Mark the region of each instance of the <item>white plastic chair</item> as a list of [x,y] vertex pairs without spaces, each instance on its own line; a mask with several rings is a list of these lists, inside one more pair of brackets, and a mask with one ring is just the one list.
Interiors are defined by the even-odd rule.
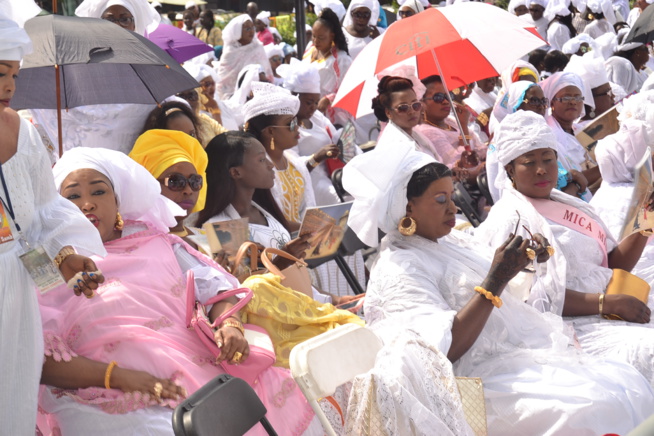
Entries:
[[378,337],[370,330],[355,324],[345,324],[308,340],[295,346],[290,353],[290,369],[293,376],[329,436],[337,436],[326,416],[318,404],[318,399],[333,395],[339,386],[351,380],[356,376],[366,372],[374,367],[376,355],[383,345]]

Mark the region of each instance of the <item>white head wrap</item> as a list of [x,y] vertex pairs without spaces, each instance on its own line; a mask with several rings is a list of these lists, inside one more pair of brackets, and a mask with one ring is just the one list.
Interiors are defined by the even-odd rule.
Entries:
[[599,141],[595,149],[596,157],[603,179],[609,183],[623,183],[633,182],[633,170],[644,155],[648,147],[654,148],[654,91],[645,91],[628,98],[625,102],[623,110],[619,117],[621,123],[619,131]]
[[600,36],[595,39],[595,43],[600,53],[605,60],[609,58],[614,54],[617,49],[618,43],[617,36],[614,34],[609,32]]
[[537,80],[539,76],[538,71],[531,63],[520,60],[514,62],[501,73],[501,79],[502,89],[506,90],[510,85],[514,82],[513,77],[517,70],[524,68],[531,70]]
[[518,7],[522,5],[523,6],[528,7],[528,0],[510,0],[507,10],[509,12],[514,15],[516,15],[515,10]]
[[[577,74],[570,72],[556,72],[540,83],[546,98],[548,98],[551,102],[559,91],[568,86],[574,86],[578,88],[584,97],[584,104],[592,100],[592,95],[586,95],[586,88],[581,79]],[[582,108],[582,118],[585,112]]]
[[276,36],[281,40],[283,39],[281,35],[276,27],[269,27],[269,30],[273,36],[273,37]]
[[260,81],[260,73],[264,72],[263,68],[257,64],[251,64],[242,68],[237,77],[235,90],[233,95],[229,98],[230,106],[233,107],[240,107],[247,102],[246,101],[252,90],[252,83]]
[[613,5],[611,0],[588,0],[586,5],[588,9],[592,12],[596,14],[604,14],[605,19],[613,26],[616,22],[615,13],[613,9]]
[[[399,2],[399,6],[397,15],[397,19],[400,20],[401,18],[399,14],[399,9],[405,6],[413,10],[416,14],[421,12],[425,10],[425,5],[424,5],[422,0],[400,0]],[[523,1],[525,0],[521,0],[519,1]]]
[[32,52],[32,43],[26,31],[20,27],[13,21],[0,16],[0,60],[11,61],[21,61],[24,56]]
[[570,0],[549,0],[546,8],[543,16],[551,22],[556,16],[566,16],[571,14],[569,8],[570,4]]
[[371,12],[371,16],[368,23],[371,26],[376,26],[379,17],[380,11],[380,5],[378,0],[352,0],[349,5],[343,22],[343,26],[346,27],[353,23],[351,12],[358,8],[362,8],[363,7],[368,8]]
[[8,19],[15,22],[19,27],[23,28],[26,21],[38,15],[42,10],[35,2],[34,0],[0,0],[0,18],[4,19]]
[[212,76],[215,81],[214,72],[212,68],[205,64],[184,63],[183,68],[198,82],[199,82],[207,77]]
[[267,26],[271,25],[270,24],[270,19],[271,13],[268,11],[261,11],[255,18],[261,21]]
[[563,46],[561,51],[565,54],[571,55],[576,54],[580,47],[582,43],[588,44],[592,51],[596,51],[598,47],[593,38],[589,34],[581,33],[576,36],[568,40]]
[[417,9],[413,9],[413,5],[416,3],[420,4],[422,6],[423,10],[431,6],[428,0],[399,0],[398,3],[400,7],[403,6],[411,6],[414,11]]
[[642,85],[638,73],[632,63],[627,59],[617,56],[613,56],[608,59],[604,63],[609,80],[621,86],[628,95],[639,90],[639,86]]
[[507,115],[496,130],[491,147],[500,168],[493,183],[496,189],[500,192],[507,188],[509,181],[508,176],[504,168],[508,164],[518,157],[533,150],[544,148],[549,148],[558,151],[556,137],[543,116],[531,111],[520,110],[512,114]]
[[580,77],[584,87],[582,90],[585,98],[584,103],[595,109],[594,97],[592,93],[592,89],[605,85],[609,82],[608,76],[604,67],[603,59],[594,57],[590,53],[582,56],[573,55],[563,71],[574,73]]
[[328,8],[332,10],[338,17],[340,22],[343,22],[346,12],[345,6],[343,4],[340,0],[314,0],[314,10],[317,16],[321,16],[320,15],[323,9]]
[[387,233],[396,228],[400,220],[406,214],[407,196],[407,185],[414,172],[430,163],[437,162],[429,155],[415,150],[415,142],[396,126],[389,124],[384,131],[385,140],[380,142],[373,151],[357,156],[350,161],[343,170],[343,186],[355,199],[348,220],[348,225],[366,245],[373,247],[378,246],[378,228]]
[[253,98],[244,105],[244,122],[246,123],[251,119],[260,115],[296,115],[300,106],[300,102],[297,96],[293,96],[288,90],[272,84],[264,82],[254,82],[252,85]]
[[196,2],[192,0],[190,0],[185,3],[185,9],[189,9],[194,7],[197,6]]
[[544,8],[546,9],[548,4],[548,1],[546,0],[528,0],[527,2],[527,6],[531,5],[532,4],[539,5]]
[[99,148],[76,147],[65,152],[53,167],[53,171],[56,187],[59,192],[63,182],[70,173],[80,169],[92,169],[101,173],[111,181],[118,203],[118,210],[124,219],[146,221],[155,226],[158,230],[168,233],[169,228],[176,226],[175,216],[185,216],[186,212],[169,199],[161,195],[161,185],[147,170],[125,154],[114,150]]
[[105,10],[111,6],[117,5],[125,7],[134,17],[135,31],[142,35],[153,32],[159,25],[161,21],[161,15],[145,0],[84,0],[75,11],[75,15],[82,17],[100,18]]
[[621,28],[617,33],[617,41],[619,45],[616,48],[616,52],[621,51],[627,51],[632,50],[643,45],[643,42],[625,42],[628,34],[630,33],[630,28]]
[[497,102],[493,109],[493,113],[497,120],[500,124],[506,116],[516,112],[521,104],[522,104],[526,94],[529,89],[534,86],[538,86],[537,84],[529,81],[518,81],[511,84],[507,93],[505,93],[502,99]]
[[284,54],[283,49],[281,45],[273,44],[269,44],[264,46],[264,49],[268,58],[269,59],[275,56],[276,55],[280,56],[283,60]]
[[252,21],[251,17],[246,14],[242,14],[230,20],[223,30],[222,34],[224,45],[237,45],[242,36],[242,27],[244,23],[248,21]]
[[283,87],[294,93],[303,93],[320,94],[320,78],[318,70],[314,63],[303,62],[295,58],[291,58],[290,64],[282,64],[277,68],[277,72],[284,80]]

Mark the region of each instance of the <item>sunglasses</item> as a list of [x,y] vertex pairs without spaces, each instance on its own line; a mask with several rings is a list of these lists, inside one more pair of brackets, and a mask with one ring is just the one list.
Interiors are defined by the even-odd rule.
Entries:
[[533,106],[543,106],[547,107],[549,103],[549,99],[548,98],[544,98],[530,97],[529,99],[525,98],[522,102]]
[[103,17],[102,19],[110,22],[115,24],[116,23],[123,27],[126,27],[130,25],[134,22],[134,18],[132,17],[122,17],[118,19],[110,16],[108,17]]
[[583,102],[585,97],[581,96],[564,96],[566,97],[554,98],[552,100],[557,101],[565,104]]
[[198,93],[194,90],[193,91],[180,93],[176,94],[176,96],[185,100],[190,101],[196,101],[200,98],[199,97]]
[[[431,97],[424,99],[427,100],[432,100],[436,103],[442,103],[445,101],[449,101],[446,93],[437,92]],[[451,99],[455,98],[452,92],[449,93],[450,96],[450,100]]]
[[212,80],[210,81],[204,81],[200,82],[201,87],[204,88],[208,88],[212,86],[215,86],[216,82]]
[[273,125],[268,127],[283,127],[287,128],[291,131],[293,131],[297,129],[298,127],[298,123],[296,118],[295,118],[287,125]]
[[409,17],[414,15],[416,13],[412,10],[408,10],[404,11],[400,10],[399,12],[398,10],[398,15],[403,18]]
[[282,57],[281,57],[277,55],[274,56],[269,59],[273,62],[281,62],[283,61]]
[[369,12],[352,12],[351,15],[352,17],[360,19],[370,19],[371,15],[371,13]]
[[417,112],[422,110],[423,106],[422,107],[422,102],[418,101],[417,101],[410,104],[401,104],[393,109],[399,113],[408,113],[409,109],[413,109],[412,110]]
[[591,52],[592,51],[592,47],[580,46],[580,48],[579,50],[583,53]]
[[199,191],[203,186],[203,180],[202,175],[194,174],[187,178],[179,173],[174,173],[160,181],[163,185],[167,187],[172,191],[182,191],[186,188],[187,184],[190,186],[193,191]]
[[610,88],[608,91],[601,93],[597,94],[593,94],[593,98],[594,96],[596,98],[606,96],[608,95],[612,97],[616,97],[615,96]]

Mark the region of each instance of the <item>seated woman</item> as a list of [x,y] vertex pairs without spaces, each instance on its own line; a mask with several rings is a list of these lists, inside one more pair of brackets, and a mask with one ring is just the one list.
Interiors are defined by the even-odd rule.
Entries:
[[258,39],[255,39],[255,30],[252,19],[249,15],[243,14],[232,19],[223,30],[223,36],[224,46],[218,69],[219,80],[217,84],[217,91],[220,98],[225,100],[232,96],[235,90],[238,72],[245,66],[252,64],[258,64],[264,69],[266,78],[269,82],[273,80],[272,72],[269,61],[262,44]]
[[[554,189],[557,177],[557,141],[553,134],[541,128],[544,124],[543,118],[530,112],[520,111],[507,117],[501,127],[503,133],[495,139],[499,160],[505,167],[506,173],[495,184],[503,190],[500,201],[494,205],[487,219],[474,233],[480,242],[493,246],[515,231],[517,222],[526,225],[516,230],[526,236],[527,230],[543,234],[553,247],[552,256],[548,264],[536,266],[527,302],[541,311],[570,317],[578,340],[585,351],[598,356],[618,359],[629,362],[654,384],[654,328],[649,324],[651,311],[644,303],[629,295],[604,295],[615,268],[630,271],[638,260],[648,239],[637,232],[617,244],[591,206],[576,198]],[[626,321],[610,321],[594,315],[615,314]]]
[[148,116],[142,131],[144,132],[155,129],[163,129],[181,131],[192,137],[197,139],[197,118],[190,107],[184,99],[180,101],[168,101],[155,108]]
[[226,131],[228,131],[214,119],[205,113],[200,108],[200,102],[201,88],[191,89],[177,94],[176,97],[183,99],[188,103],[195,115],[196,121],[196,136],[199,142],[200,142],[204,148],[212,138],[217,135]]
[[197,140],[181,132],[162,130],[148,130],[138,138],[129,156],[146,169],[161,185],[161,193],[180,207],[185,212],[175,217],[176,224],[170,228],[170,233],[185,238],[189,234],[188,230],[184,225],[184,220],[189,214],[201,211],[204,207],[207,189],[204,183],[205,173],[208,163],[207,154]]
[[[41,409],[50,415],[51,427],[58,427],[61,434],[130,435],[172,435],[171,420],[173,408],[187,395],[192,393],[233,364],[248,360],[249,346],[240,329],[239,315],[235,314],[221,325],[214,336],[223,353],[216,359],[195,333],[186,326],[186,293],[194,291],[196,300],[203,302],[223,291],[239,287],[237,280],[211,261],[186,245],[182,240],[164,232],[176,220],[162,202],[159,184],[147,171],[123,154],[101,149],[77,148],[65,154],[53,170],[61,194],[77,205],[97,228],[109,255],[95,261],[110,279],[97,290],[97,296],[81,306],[65,293],[50,293],[40,296],[46,351],[42,380]],[[287,371],[273,366],[261,372],[253,386],[268,410],[267,415],[274,427],[283,434],[301,434],[317,427],[310,427],[313,413]],[[215,319],[239,301],[234,297],[219,302],[208,308],[210,319]],[[189,271],[194,273],[194,283],[186,283]],[[253,433],[264,434],[263,428],[254,428]]]
[[566,42],[578,34],[572,23],[573,16],[570,9],[571,0],[562,0],[548,2],[545,12],[545,16],[551,21],[547,26],[547,41],[552,50],[560,51]]
[[[379,257],[373,268],[365,305],[367,323],[386,344],[405,331],[416,332],[429,346],[438,348],[454,364],[454,375],[483,378],[489,435],[599,434],[628,431],[654,411],[654,393],[644,378],[628,364],[593,358],[570,346],[572,341],[561,319],[541,313],[511,296],[509,281],[529,263],[526,250],[530,245],[546,266],[548,240],[535,234],[536,243],[516,235],[504,239],[492,258],[483,246],[473,244],[467,235],[454,230],[456,207],[452,200],[453,186],[450,169],[422,153],[416,153],[409,143],[381,143],[375,150],[356,157],[344,168],[344,187],[356,198],[348,223],[363,241],[372,245],[377,242],[378,228],[387,233],[381,244]],[[432,382],[420,375],[424,371],[406,363],[407,388]],[[410,414],[415,409],[395,400],[395,406]],[[429,429],[418,429],[416,433],[429,433]],[[538,130],[548,130],[543,121]]]
[[[309,157],[309,161],[312,167],[311,177],[317,205],[327,205],[339,203],[340,200],[332,183],[327,163],[328,158],[337,159],[341,150],[335,145],[340,135],[332,123],[317,108],[320,97],[320,78],[317,70],[313,64],[308,64],[293,58],[289,64],[278,67],[280,74],[284,79],[283,86],[297,96],[300,102],[300,107],[297,115],[300,137],[297,148],[299,155]],[[357,154],[362,152],[355,144],[353,152]]]
[[558,159],[566,170],[576,170],[582,172],[588,181],[589,186],[596,183],[601,176],[598,168],[592,160],[586,150],[575,137],[575,122],[579,117],[584,115],[584,97],[583,92],[585,88],[579,76],[570,72],[557,72],[540,83],[545,96],[549,101],[552,113],[546,117],[546,122],[551,128],[558,142]]
[[615,55],[608,58],[605,63],[607,72],[610,80],[615,83],[623,87],[628,95],[639,91],[648,76],[644,71],[649,58],[648,46],[641,43],[633,42],[619,46]]
[[[251,133],[261,142],[274,166],[275,176],[275,183],[271,191],[287,222],[289,231],[297,231],[308,208],[316,205],[310,173],[313,167],[307,158],[301,157],[291,150],[299,141],[297,115],[300,105],[299,99],[287,90],[267,83],[252,83],[253,97],[244,107],[245,119],[245,131]],[[350,294],[349,285],[335,263],[331,261],[312,270],[315,286],[322,291],[338,295]],[[346,258],[360,285],[365,288],[365,268],[362,255],[357,253]]]

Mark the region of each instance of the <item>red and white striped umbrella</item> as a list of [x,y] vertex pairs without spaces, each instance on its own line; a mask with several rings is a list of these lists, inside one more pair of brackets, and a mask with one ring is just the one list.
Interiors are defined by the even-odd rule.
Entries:
[[546,44],[534,27],[528,27],[525,21],[498,7],[479,2],[465,2],[442,8],[431,8],[393,24],[380,36],[367,45],[355,59],[344,78],[334,101],[334,106],[345,110],[358,117],[372,112],[370,98],[375,95],[377,82],[375,75],[399,63],[413,65],[420,79],[437,74],[442,76],[449,91],[485,78],[497,76],[515,60],[533,50]]

